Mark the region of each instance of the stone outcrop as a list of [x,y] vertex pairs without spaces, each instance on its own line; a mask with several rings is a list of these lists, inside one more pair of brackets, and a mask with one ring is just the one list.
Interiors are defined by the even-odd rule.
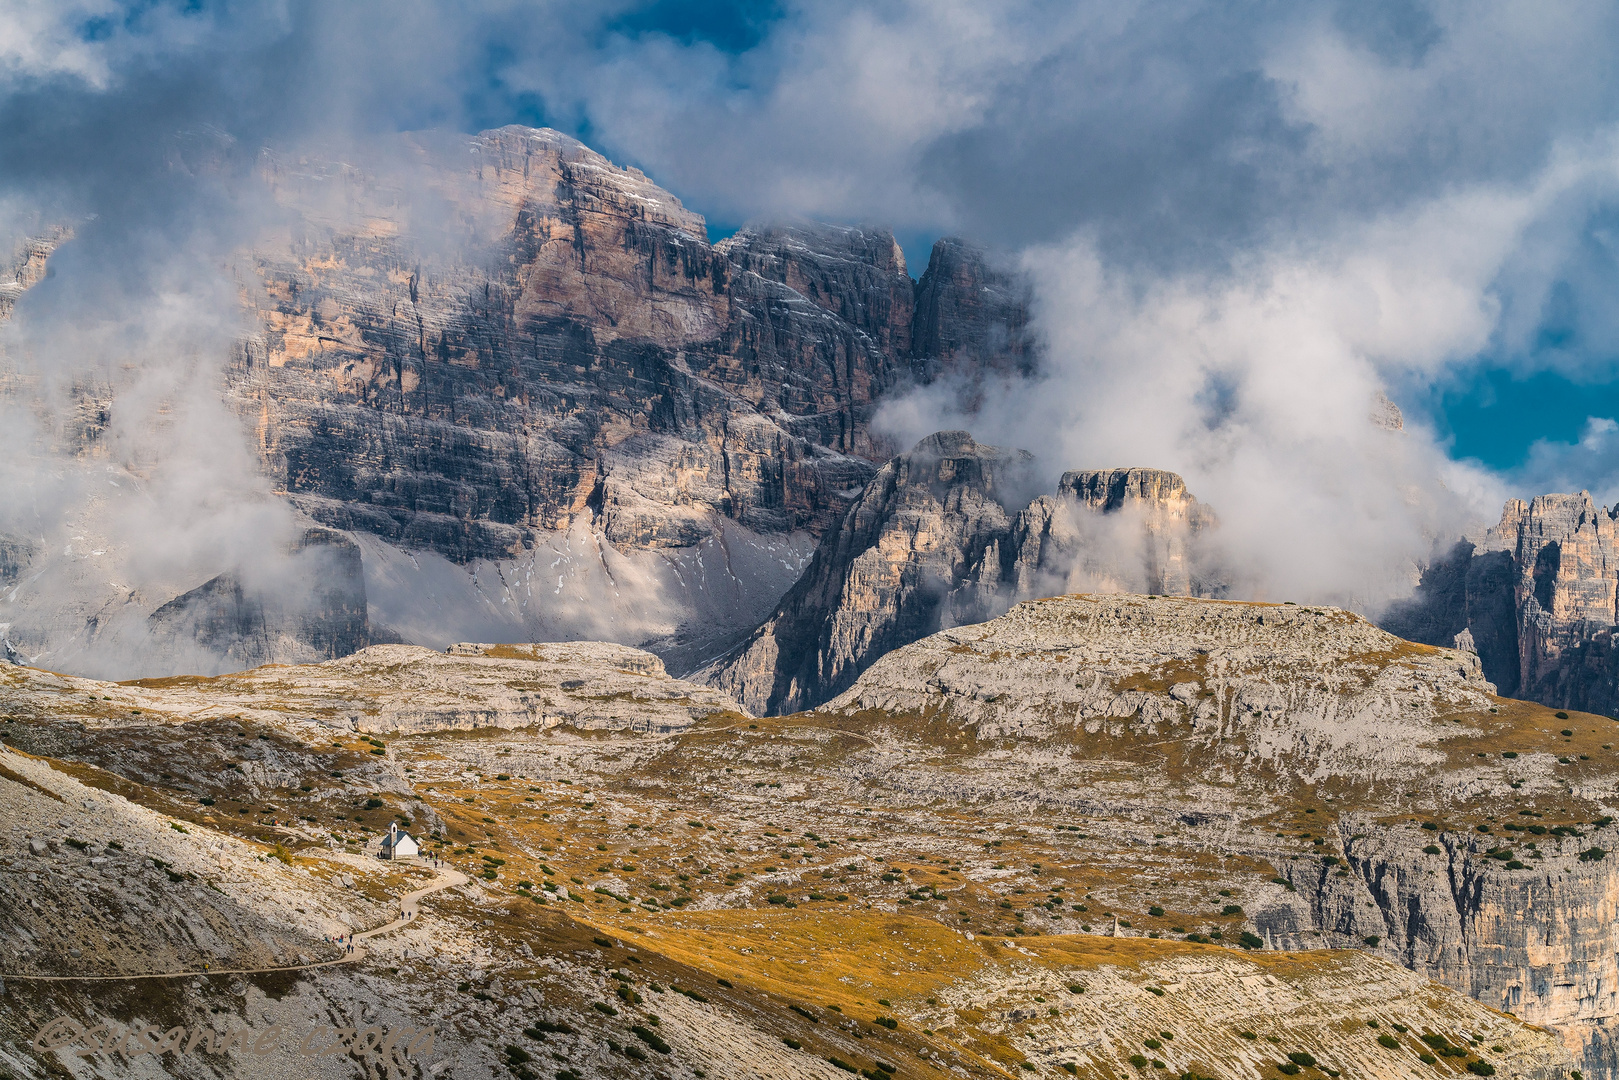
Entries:
[[1022,602],[992,622],[948,629],[889,653],[873,663],[853,687],[824,706],[825,710],[940,716],[975,730],[980,737],[1047,736],[1075,726],[1098,732],[1121,720],[1139,734],[1193,740],[1218,754],[1238,755],[1249,769],[1258,763],[1281,764],[1300,777],[1355,776],[1367,781],[1391,781],[1442,764],[1443,756],[1424,746],[1436,718],[1460,710],[1487,711],[1494,691],[1474,654],[1409,645],[1357,616],[1335,609],[1130,595],[1074,595]]
[[1412,599],[1393,606],[1380,620],[1386,627],[1412,640],[1448,645],[1461,640],[1477,651],[1491,680],[1506,694],[1564,708],[1619,715],[1619,529],[1619,509],[1603,509],[1585,492],[1508,501],[1499,523],[1479,537],[1462,540],[1427,567]]
[[287,669],[274,667],[241,673],[208,694],[212,699],[234,699],[246,709],[266,697],[299,702],[336,725],[362,732],[414,733],[495,728],[544,730],[561,724],[584,730],[627,730],[662,733],[684,730],[702,718],[722,714],[744,715],[735,702],[712,689],[670,678],[656,655],[606,642],[570,642],[542,645],[456,644],[443,653],[414,646],[381,644],[325,664]]
[[330,529],[307,529],[283,563],[277,563],[272,574],[246,580],[236,572],[220,575],[162,605],[147,618],[152,636],[183,654],[193,646],[216,656],[215,663],[191,667],[203,675],[258,666],[267,663],[312,662],[345,656],[372,644],[360,548],[348,538]]
[[50,255],[59,245],[72,237],[72,231],[61,226],[44,231],[41,235],[25,238],[14,253],[9,268],[0,269],[0,323],[9,318],[18,299],[27,290],[45,277],[47,261]]
[[1150,591],[1174,595],[1207,594],[1220,589],[1197,545],[1215,521],[1175,474],[1145,468],[1065,473],[1055,495],[1027,500],[1033,484],[1029,454],[977,444],[966,432],[941,432],[883,466],[836,532],[825,537],[808,570],[766,622],[703,675],[761,714],[777,714],[815,706],[846,689],[878,656],[939,630],[995,617],[1017,600],[1083,588]]

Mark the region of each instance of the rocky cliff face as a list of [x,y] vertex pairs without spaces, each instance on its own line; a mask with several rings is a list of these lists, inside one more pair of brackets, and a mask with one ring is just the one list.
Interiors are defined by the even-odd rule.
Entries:
[[[441,144],[418,138],[409,145],[408,178],[448,204],[456,254],[436,257],[399,203],[400,176],[266,156],[261,170],[298,223],[290,235],[254,253],[263,334],[244,347],[233,369],[235,395],[254,423],[265,468],[295,503],[331,526],[359,529],[460,560],[509,557],[533,545],[535,534],[596,520],[609,540],[624,548],[688,547],[709,536],[726,517],[758,533],[821,532],[837,522],[873,471],[867,422],[877,397],[911,373],[916,299],[900,249],[887,231],[803,224],[745,230],[711,247],[703,220],[636,171],[623,169],[556,132],[508,128]],[[975,292],[924,286],[927,343],[943,349],[974,339],[973,362],[1011,346],[990,325],[1020,317],[1010,296],[986,307]],[[340,222],[324,217],[335,187],[353,207]]]
[[1214,557],[1203,549],[1218,521],[1211,510],[1191,496],[1179,475],[1162,470],[1133,468],[1067,472],[1061,479],[1056,496],[1036,498],[1019,516],[1014,532],[1016,597],[1020,599],[1086,589],[1182,596],[1220,596],[1226,591]]
[[26,538],[0,533],[0,585],[14,581],[27,567],[37,552],[37,546]]
[[852,682],[874,658],[945,626],[990,618],[1001,562],[999,542],[1008,535],[1019,493],[1027,490],[1032,459],[1027,453],[978,445],[966,432],[945,432],[931,436],[880,469],[835,533],[825,537],[804,577],[790,590],[775,613],[731,656],[719,662],[708,678],[755,711],[772,714],[793,711],[821,702]]
[[1032,374],[1036,367],[1038,347],[1030,324],[1031,289],[1026,279],[1008,267],[998,265],[984,252],[956,238],[942,238],[934,244],[927,269],[917,284],[913,346],[920,381],[930,381],[942,375]]
[[1500,523],[1478,538],[1461,541],[1426,569],[1413,599],[1394,606],[1381,621],[1392,630],[1414,640],[1448,645],[1459,641],[1478,652],[1488,675],[1507,694],[1559,707],[1619,715],[1619,643],[1614,636],[1619,617],[1619,513],[1596,506],[1587,492],[1574,495],[1545,495],[1528,502],[1513,499],[1506,504]]
[[[959,241],[940,244],[919,286],[889,231],[801,222],[750,228],[710,245],[704,221],[648,179],[555,132],[513,127],[470,137],[413,135],[329,157],[263,152],[257,171],[279,205],[276,224],[240,254],[235,270],[257,328],[227,359],[228,399],[247,425],[265,475],[308,523],[348,532],[362,547],[376,632],[437,645],[464,638],[520,640],[597,637],[651,646],[683,671],[727,648],[765,617],[802,570],[815,539],[837,524],[891,449],[874,443],[868,421],[884,392],[973,364],[1030,367],[1025,287]],[[203,580],[230,606],[237,567],[199,566],[190,581],[139,582],[114,597],[105,582],[131,580],[122,566],[44,568],[53,589],[101,590],[51,607],[36,598],[7,612],[13,638],[42,662],[79,663],[83,645],[136,605],[165,600]],[[65,454],[97,455],[117,401],[115,386],[74,387],[77,414],[57,425]],[[66,233],[35,239],[0,277],[1,319]],[[47,538],[45,563],[58,564],[68,536]]]
[[300,538],[284,564],[277,565],[274,579],[251,580],[234,573],[220,575],[162,605],[147,618],[150,631],[175,655],[199,649],[206,655],[193,657],[188,670],[204,675],[289,661],[316,662],[348,655],[372,644],[360,547],[343,535],[327,529],[310,529]]
[[777,714],[815,706],[842,691],[879,656],[942,628],[992,619],[1017,600],[1083,587],[1185,595],[1218,590],[1198,545],[1215,521],[1175,474],[1142,468],[1065,473],[1055,494],[1030,500],[1032,459],[1027,453],[979,445],[965,432],[936,433],[882,468],[834,534],[825,537],[810,568],[764,624],[704,675],[760,714]]
[[[687,547],[712,532],[716,515],[767,533],[825,527],[872,471],[857,456],[863,412],[893,377],[894,354],[790,288],[739,266],[707,243],[703,221],[649,181],[554,133],[512,128],[445,145],[414,144],[410,178],[447,202],[464,227],[451,256],[431,257],[391,197],[392,174],[351,174],[266,157],[263,171],[290,210],[303,215],[303,232],[256,254],[263,336],[246,344],[233,370],[235,394],[255,424],[265,469],[294,502],[319,520],[465,559],[512,556],[532,545],[532,536],[596,516],[610,541],[630,547]],[[317,212],[333,183],[365,207],[339,224],[323,228]]]

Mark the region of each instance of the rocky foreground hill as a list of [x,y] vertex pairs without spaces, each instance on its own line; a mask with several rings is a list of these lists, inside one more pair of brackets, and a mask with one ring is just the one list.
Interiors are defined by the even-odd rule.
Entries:
[[[546,1077],[840,1075],[843,1065],[882,1077],[1413,1075],[1613,1076],[1615,828],[1615,722],[1497,697],[1473,654],[1406,643],[1341,610],[1139,595],[1075,596],[1019,604],[992,622],[950,628],[889,653],[819,711],[755,719],[711,691],[666,677],[649,654],[613,648],[467,646],[442,655],[385,645],[313,668],[270,668],[233,677],[107,684],[0,665],[0,805],[6,814],[0,968],[8,1070],[44,1075],[24,1036],[53,1016],[216,1029],[437,1026],[432,1075]],[[422,915],[348,963],[323,938],[383,922],[412,873],[368,857],[391,822],[404,823],[472,881],[423,900]],[[169,1075],[292,1073],[302,1066],[290,1042],[259,1058],[171,1054]],[[160,985],[28,983],[23,974],[133,973],[147,953],[193,974]],[[355,1071],[352,1055],[315,1060],[321,1076]],[[225,965],[297,971],[215,976]]]

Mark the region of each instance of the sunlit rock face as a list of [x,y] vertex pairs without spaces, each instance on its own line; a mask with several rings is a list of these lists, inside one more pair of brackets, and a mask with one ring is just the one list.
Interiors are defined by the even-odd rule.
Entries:
[[1458,642],[1477,651],[1487,674],[1505,693],[1556,707],[1619,715],[1619,643],[1614,636],[1619,617],[1619,515],[1595,504],[1587,492],[1572,495],[1556,494],[1506,502],[1500,522],[1480,537],[1462,541],[1426,569],[1415,595],[1387,612],[1381,622],[1409,639],[1447,645]]

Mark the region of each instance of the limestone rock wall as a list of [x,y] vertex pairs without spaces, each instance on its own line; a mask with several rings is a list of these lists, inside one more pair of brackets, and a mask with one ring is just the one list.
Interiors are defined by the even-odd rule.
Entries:
[[[1506,872],[1483,853],[1508,838],[1464,834],[1430,837],[1415,829],[1389,830],[1368,819],[1347,823],[1342,839],[1347,860],[1374,900],[1382,925],[1367,932],[1380,935],[1406,966],[1506,1013],[1561,1032],[1574,1057],[1594,1072],[1611,1077],[1619,1070],[1619,1048],[1613,1024],[1619,1013],[1619,928],[1619,868],[1609,860],[1581,861],[1577,854],[1598,836],[1547,842],[1548,854],[1529,871]],[[1441,841],[1437,857],[1422,850],[1434,838]]]
[[1381,620],[1388,628],[1414,641],[1450,645],[1464,632],[1502,693],[1559,707],[1619,715],[1619,643],[1614,636],[1619,617],[1619,513],[1597,506],[1587,492],[1571,495],[1543,495],[1529,502],[1509,500],[1499,523],[1480,537],[1461,541],[1427,567],[1414,597],[1391,608]]
[[[269,236],[252,252],[249,282],[263,331],[243,345],[232,367],[232,394],[255,430],[261,459],[277,487],[319,521],[465,560],[515,556],[541,531],[565,531],[580,520],[598,521],[610,541],[626,548],[690,547],[728,517],[759,533],[823,532],[837,523],[874,470],[869,418],[879,396],[913,377],[917,289],[888,231],[802,223],[750,229],[710,246],[703,220],[644,177],[555,132],[511,127],[465,139],[412,138],[391,158],[356,167],[265,154],[259,168],[293,221],[286,233]],[[1021,346],[987,326],[1028,317],[1010,292],[987,310],[971,288],[942,292],[926,285],[929,348],[973,338],[972,362]],[[443,220],[422,221],[423,192],[444,205]],[[935,260],[976,258],[957,244]]]
[[1029,283],[1010,268],[997,265],[983,252],[957,238],[942,238],[933,245],[928,266],[916,286],[913,346],[922,382],[947,374],[973,376],[992,372],[1030,374],[1036,369],[1038,345],[1031,327]]

